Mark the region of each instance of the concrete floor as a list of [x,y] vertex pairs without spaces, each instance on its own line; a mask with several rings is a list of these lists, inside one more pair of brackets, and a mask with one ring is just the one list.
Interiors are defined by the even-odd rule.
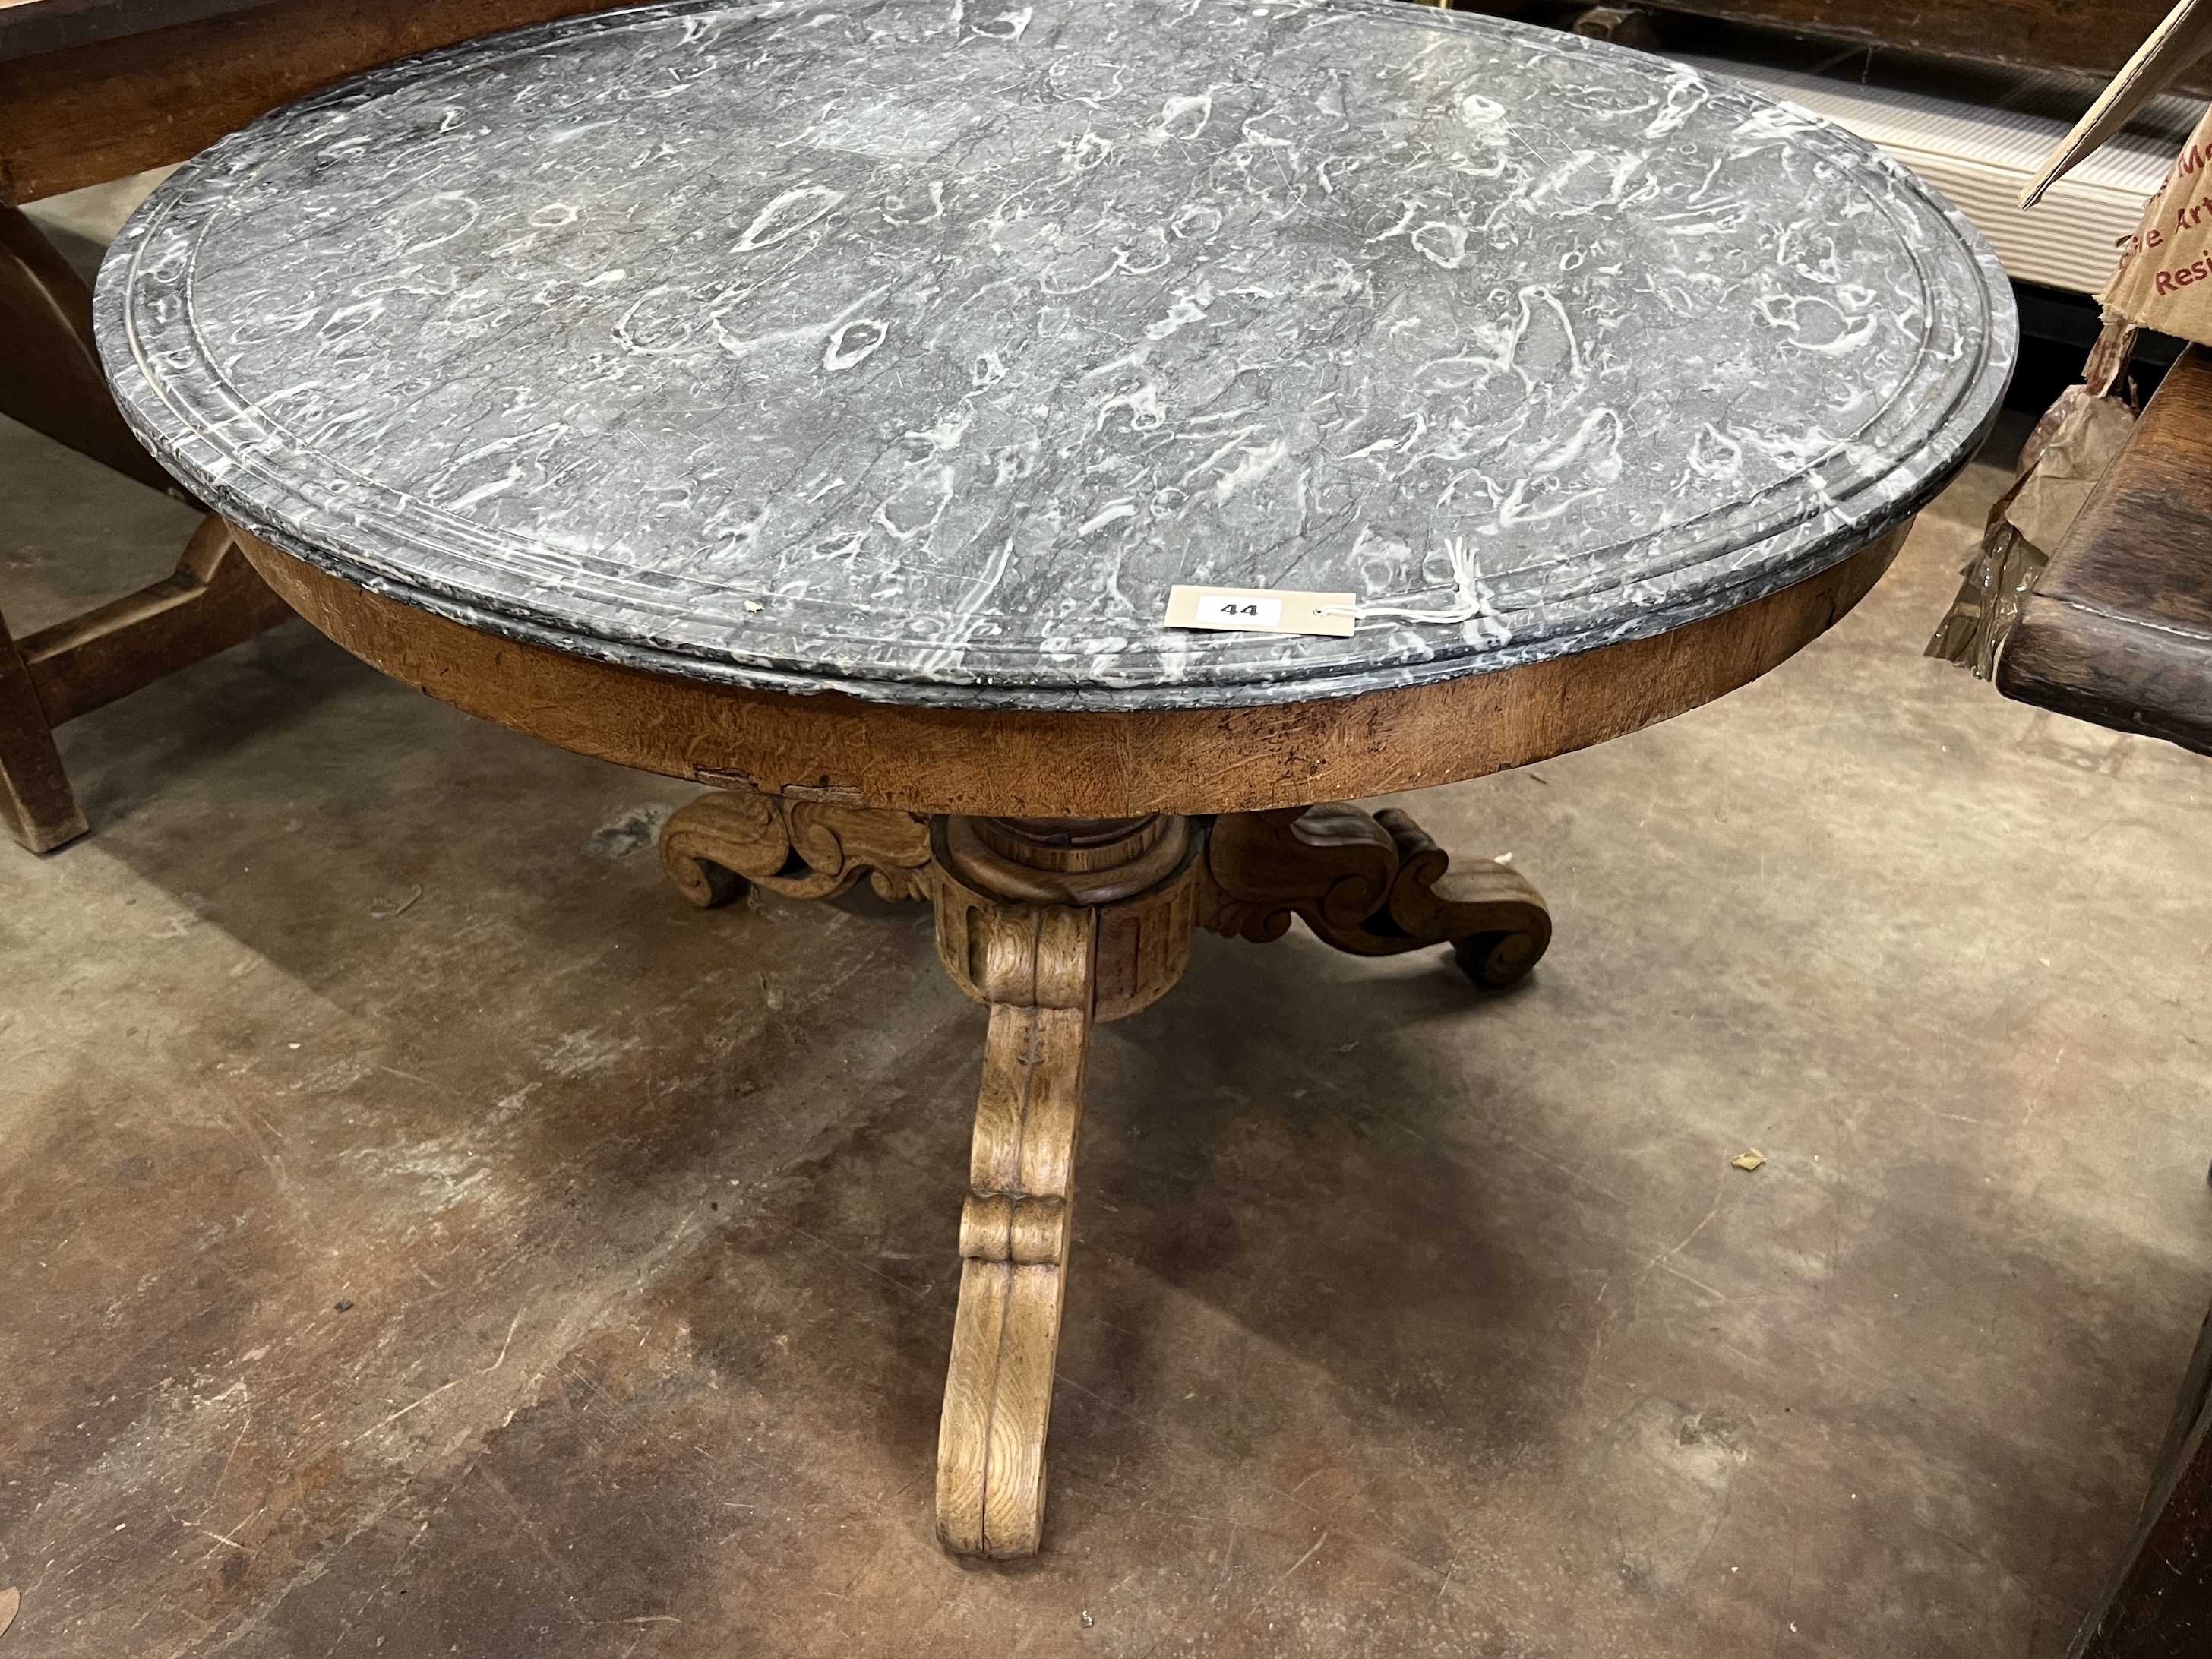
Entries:
[[[939,972],[921,910],[760,902],[697,914],[663,883],[648,845],[653,817],[691,793],[473,722],[379,678],[296,623],[66,728],[64,748],[96,833],[46,860],[0,846],[0,1575],[24,1597],[0,1656],[833,1655],[2057,1656],[2118,1557],[2212,1282],[2208,761],[2027,710],[1919,653],[2002,471],[1978,465],[1923,522],[1894,574],[1837,631],[1756,687],[1634,738],[1413,802],[1447,845],[1514,858],[1547,892],[1559,933],[1533,983],[1485,1000],[1440,956],[1359,962],[1298,935],[1264,950],[1203,936],[1183,986],[1097,1045],[1043,1555],[1000,1567],[949,1560],[932,1540],[928,1492],[981,1019]],[[189,514],[10,426],[0,431],[0,603],[27,629],[161,571],[192,524]]]

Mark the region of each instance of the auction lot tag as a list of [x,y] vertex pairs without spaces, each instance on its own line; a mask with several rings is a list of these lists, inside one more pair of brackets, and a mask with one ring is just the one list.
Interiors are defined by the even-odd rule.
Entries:
[[1171,589],[1165,624],[1172,628],[1309,635],[1350,637],[1357,626],[1355,596],[1352,594],[1175,585]]

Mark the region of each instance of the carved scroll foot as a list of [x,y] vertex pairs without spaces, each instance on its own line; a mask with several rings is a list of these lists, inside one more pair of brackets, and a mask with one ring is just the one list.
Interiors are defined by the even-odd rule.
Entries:
[[752,883],[800,900],[836,896],[866,876],[876,892],[888,900],[927,897],[932,850],[927,822],[905,811],[786,799],[742,790],[716,790],[702,795],[676,812],[663,829],[658,845],[664,870],[692,902],[706,908],[730,902]]
[[1215,822],[1207,838],[1200,926],[1261,943],[1281,937],[1295,915],[1334,947],[1362,955],[1384,955],[1449,943],[1462,971],[1482,989],[1500,989],[1524,977],[1542,955],[1552,936],[1549,914],[1535,889],[1511,866],[1486,860],[1458,865],[1405,813],[1390,808],[1372,815],[1353,805],[1339,804],[1224,817]]

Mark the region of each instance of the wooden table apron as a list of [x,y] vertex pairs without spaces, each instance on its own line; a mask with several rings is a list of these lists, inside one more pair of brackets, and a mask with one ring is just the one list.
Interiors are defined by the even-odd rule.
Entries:
[[833,692],[797,696],[650,672],[495,636],[365,590],[237,530],[248,557],[273,589],[332,641],[387,674],[460,709],[580,752],[654,773],[795,799],[896,808],[918,813],[1097,817],[1262,811],[1426,787],[1532,763],[1633,732],[1723,696],[1779,665],[1846,614],[1887,569],[1909,529],[1909,521],[1821,573],[1755,601],[1664,633],[1509,670],[1293,705],[1127,712],[1065,712],[944,708],[870,702]]

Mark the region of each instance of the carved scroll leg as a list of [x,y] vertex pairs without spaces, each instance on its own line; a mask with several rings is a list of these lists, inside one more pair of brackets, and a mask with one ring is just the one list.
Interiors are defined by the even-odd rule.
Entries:
[[961,1218],[962,1280],[940,1429],[937,1480],[937,1525],[942,1542],[955,1552],[1003,1558],[1032,1554],[1040,1545],[1047,1484],[1044,1458],[1071,1234],[1073,1157],[1091,1029],[1096,913],[1086,909],[1007,906],[969,917],[969,940],[986,957],[975,979],[990,1000],[988,1034],[971,1152],[971,1188]]
[[1389,922],[1415,944],[1449,939],[1460,968],[1474,984],[1484,989],[1504,989],[1526,976],[1547,949],[1553,932],[1549,911],[1537,889],[1513,866],[1486,859],[1453,864],[1448,854],[1403,811],[1386,808],[1374,815],[1398,847],[1401,857],[1399,878],[1392,884]]
[[1482,860],[1458,865],[1405,813],[1390,808],[1372,815],[1349,805],[1334,804],[1300,810],[1225,815],[1216,821],[1206,841],[1206,890],[1199,925],[1261,943],[1281,936],[1295,915],[1328,944],[1354,954],[1385,955],[1449,943],[1462,971],[1483,989],[1504,988],[1527,975],[1547,947],[1552,933],[1549,913],[1536,890],[1511,866]]

